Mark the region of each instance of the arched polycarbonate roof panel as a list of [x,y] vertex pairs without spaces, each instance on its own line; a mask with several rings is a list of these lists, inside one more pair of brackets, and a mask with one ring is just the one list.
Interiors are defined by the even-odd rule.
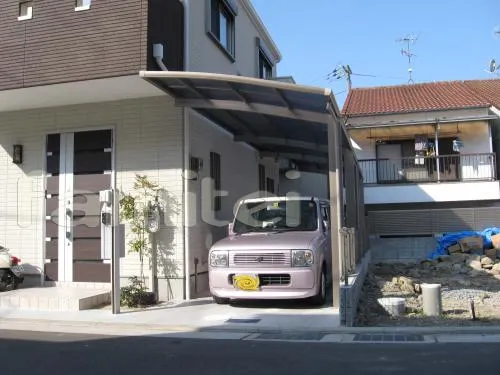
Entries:
[[303,170],[310,170],[326,172],[328,168],[328,125],[333,123],[340,127],[338,107],[329,89],[299,85],[270,80],[220,74],[195,72],[145,71],[140,73],[141,77],[172,96],[177,106],[190,107],[234,134],[235,140],[250,144],[260,151],[263,156],[283,157],[292,160]]

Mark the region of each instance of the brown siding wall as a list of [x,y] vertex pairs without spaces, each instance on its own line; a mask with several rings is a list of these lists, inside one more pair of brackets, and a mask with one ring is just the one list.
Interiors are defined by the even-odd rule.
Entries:
[[164,62],[168,69],[175,71],[184,70],[184,5],[178,0],[149,0],[149,10],[148,14],[149,20],[148,25],[147,70],[161,70],[153,58],[153,44],[158,43],[163,43],[164,47]]
[[75,12],[75,0],[35,0],[32,20],[18,21],[18,1],[0,0],[0,86],[0,90],[99,78],[136,74],[142,69],[146,69],[147,15],[147,0],[93,0],[91,10]]

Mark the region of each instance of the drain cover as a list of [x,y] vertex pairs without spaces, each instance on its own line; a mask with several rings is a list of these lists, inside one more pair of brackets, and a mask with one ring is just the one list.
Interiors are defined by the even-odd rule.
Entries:
[[226,321],[226,323],[256,323],[260,322],[261,319],[235,319],[231,318]]
[[321,340],[324,336],[324,334],[318,333],[262,333],[255,339],[260,340],[270,340],[303,341],[317,341]]
[[356,334],[353,341],[358,342],[423,342],[425,338],[421,335],[409,334],[374,334],[364,333],[362,334]]

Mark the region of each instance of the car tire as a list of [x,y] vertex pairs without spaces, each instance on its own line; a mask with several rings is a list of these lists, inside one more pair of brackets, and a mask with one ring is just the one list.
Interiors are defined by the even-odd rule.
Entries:
[[324,266],[323,265],[320,279],[320,283],[318,293],[313,297],[312,298],[312,303],[317,306],[321,306],[325,304],[326,300],[326,288],[327,284],[326,277],[326,267]]
[[229,304],[230,300],[231,299],[219,297],[215,296],[213,296],[213,299],[216,304],[221,305],[225,305]]

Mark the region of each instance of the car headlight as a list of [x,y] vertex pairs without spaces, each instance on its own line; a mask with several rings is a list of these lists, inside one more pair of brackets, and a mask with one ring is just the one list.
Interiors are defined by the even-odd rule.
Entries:
[[229,263],[229,252],[227,251],[219,251],[215,250],[210,253],[210,265],[213,267],[228,267]]
[[312,265],[314,260],[313,253],[311,250],[292,250],[292,266],[295,267],[308,267]]

